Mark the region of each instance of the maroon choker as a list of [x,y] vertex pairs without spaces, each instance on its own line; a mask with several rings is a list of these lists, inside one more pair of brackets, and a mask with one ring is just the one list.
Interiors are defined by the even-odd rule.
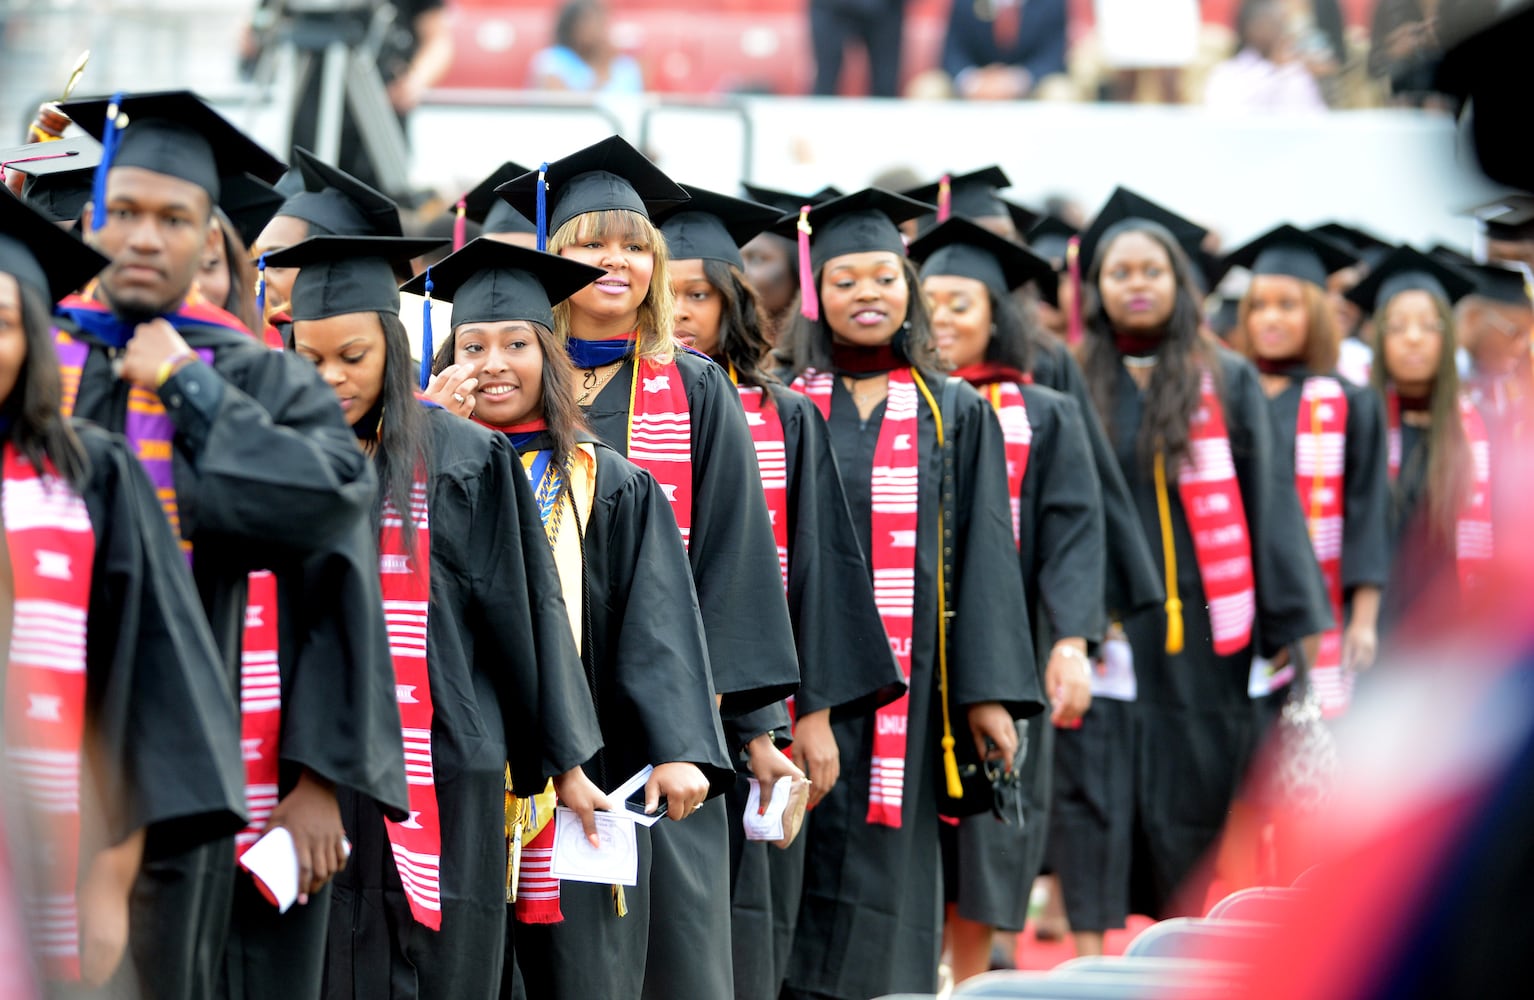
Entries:
[[1019,384],[1031,384],[1032,376],[998,362],[987,361],[955,369],[949,374],[963,379],[973,385],[979,387],[1001,382],[1011,382]]
[[833,343],[831,350],[832,366],[837,372],[852,375],[866,375],[879,374],[910,366],[910,362],[903,353],[898,351],[890,344],[868,347]]
[[1121,355],[1137,357],[1148,357],[1158,352],[1165,338],[1158,336],[1140,336],[1124,334],[1115,334],[1114,339],[1117,349]]
[[1307,360],[1302,357],[1294,357],[1279,359],[1255,358],[1254,363],[1261,374],[1274,375],[1292,375],[1307,368]]
[[1418,397],[1409,397],[1402,395],[1398,395],[1400,411],[1404,413],[1415,412],[1427,412],[1431,409],[1432,395]]

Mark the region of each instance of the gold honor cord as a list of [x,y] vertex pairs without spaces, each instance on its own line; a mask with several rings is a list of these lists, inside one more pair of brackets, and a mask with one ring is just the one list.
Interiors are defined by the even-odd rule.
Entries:
[[1165,650],[1170,655],[1180,654],[1184,647],[1183,605],[1178,594],[1177,581],[1177,566],[1166,477],[1164,453],[1158,450],[1154,459],[1154,477],[1165,568],[1165,576],[1167,628]]

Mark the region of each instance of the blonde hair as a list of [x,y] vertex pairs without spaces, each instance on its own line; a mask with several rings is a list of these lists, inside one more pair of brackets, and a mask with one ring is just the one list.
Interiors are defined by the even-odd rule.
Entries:
[[[616,209],[580,214],[565,223],[549,238],[547,252],[558,254],[562,249],[595,239],[602,240],[615,233],[630,237],[653,252],[654,266],[648,290],[638,309],[638,356],[644,359],[664,364],[672,359],[674,351],[674,330],[675,300],[667,274],[669,255],[664,235],[645,215],[631,210]],[[562,343],[571,337],[571,305],[567,299],[553,307],[554,330]]]
[[[1303,352],[1307,369],[1316,373],[1329,373],[1335,370],[1339,359],[1341,338],[1339,329],[1326,292],[1318,286],[1301,279],[1290,279],[1298,282],[1302,290],[1302,298],[1307,314],[1307,331],[1305,347]],[[1242,336],[1241,353],[1254,362],[1258,359],[1247,330],[1251,309],[1252,294],[1250,287],[1238,304],[1237,329]]]

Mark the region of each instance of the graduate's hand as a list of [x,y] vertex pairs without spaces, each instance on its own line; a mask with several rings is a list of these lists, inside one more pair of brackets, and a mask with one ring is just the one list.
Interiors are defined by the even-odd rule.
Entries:
[[[968,721],[980,760],[1003,760],[1005,771],[1011,772],[1018,745],[1018,738],[1015,724],[1009,711],[1000,702],[984,702],[970,705],[967,710]],[[987,749],[987,738],[995,745]]]
[[791,759],[776,747],[771,733],[762,733],[747,743],[748,766],[752,776],[756,778],[760,786],[759,815],[765,815],[778,780],[787,775],[800,780],[805,775]]
[[91,861],[77,892],[79,918],[81,974],[86,983],[94,987],[101,987],[115,974],[126,951],[129,928],[129,898],[142,858],[145,831],[139,830],[119,845],[99,852]]
[[553,782],[559,803],[570,809],[579,816],[588,840],[595,849],[601,846],[594,814],[597,810],[610,810],[611,806],[607,797],[586,775],[582,768],[578,766],[553,778]]
[[667,816],[673,820],[682,820],[703,803],[707,796],[709,788],[707,780],[700,768],[693,764],[684,762],[669,762],[655,766],[645,786],[645,814],[653,814],[661,798],[665,797],[668,802]]
[[1064,638],[1054,644],[1045,672],[1046,694],[1052,705],[1051,723],[1056,726],[1070,727],[1078,723],[1091,705],[1091,667],[1085,653],[1085,640],[1078,638]]
[[432,377],[424,393],[427,398],[450,412],[463,417],[469,417],[473,413],[476,403],[473,391],[479,383],[467,366],[454,364],[448,366]]
[[1377,653],[1377,632],[1374,626],[1354,620],[1344,631],[1342,638],[1342,664],[1345,670],[1357,672],[1366,671],[1374,664]]
[[305,768],[294,788],[275,806],[264,831],[279,826],[285,827],[292,837],[300,868],[298,902],[306,905],[310,894],[320,892],[333,875],[345,868],[347,857],[344,831],[333,783]]
[[183,357],[176,369],[196,358],[178,331],[165,319],[157,318],[136,326],[135,332],[118,361],[117,373],[120,379],[150,391],[158,389],[160,382],[159,374],[163,364],[175,357]]
[[829,708],[798,716],[794,729],[794,741],[790,749],[796,765],[807,774],[811,782],[808,808],[813,809],[834,787],[839,779],[839,748],[831,728]]

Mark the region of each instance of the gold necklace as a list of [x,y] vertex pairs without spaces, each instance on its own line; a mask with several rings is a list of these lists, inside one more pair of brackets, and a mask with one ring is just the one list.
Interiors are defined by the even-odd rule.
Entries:
[[621,360],[599,368],[589,368],[582,371],[582,391],[576,400],[578,405],[587,405],[614,376],[625,363]]

